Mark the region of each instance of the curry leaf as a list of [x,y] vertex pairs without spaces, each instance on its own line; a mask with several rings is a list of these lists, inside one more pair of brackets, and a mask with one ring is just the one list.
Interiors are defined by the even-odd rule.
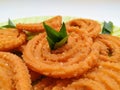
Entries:
[[52,50],[56,49],[60,47],[66,43],[68,39],[68,36],[66,30],[65,24],[63,23],[61,28],[59,32],[46,24],[43,22],[43,25],[47,34],[47,40],[49,44],[50,49]]
[[102,34],[111,34],[113,30],[113,24],[110,20],[108,23],[106,22],[103,23]]

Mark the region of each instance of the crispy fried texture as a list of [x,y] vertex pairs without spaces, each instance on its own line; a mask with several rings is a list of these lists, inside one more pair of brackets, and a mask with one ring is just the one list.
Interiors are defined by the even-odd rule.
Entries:
[[[27,24],[20,23],[16,25],[16,28],[20,30],[24,30],[32,32],[43,32],[44,31],[44,27],[42,23],[43,22],[39,23]],[[61,28],[62,21],[62,17],[60,16],[56,16],[54,17],[49,19],[44,22],[53,28],[58,29],[60,26]]]
[[6,52],[0,52],[0,89],[3,90],[32,90],[31,82],[30,78],[30,74],[29,76],[27,68],[25,65],[19,57],[10,53]]
[[120,42],[119,41],[120,39],[114,36],[107,35],[99,34],[97,38],[96,39],[97,42],[99,42],[99,45],[101,49],[100,50],[100,59],[105,61],[118,62],[120,61]]
[[99,23],[96,21],[89,19],[74,19],[72,20],[67,22],[66,24],[67,28],[78,28],[78,29],[87,31],[90,37],[96,38],[96,37],[99,33],[101,31],[101,27]]
[[67,44],[66,44],[62,47],[51,51],[49,47],[48,43],[46,39],[46,35],[45,33],[41,33],[28,42],[23,53],[23,57],[29,68],[33,69],[32,70],[44,75],[49,76],[56,78],[67,78],[76,77],[81,75],[88,71],[88,70],[92,68],[97,64],[98,54],[98,49],[97,44],[93,44],[92,38],[87,35],[88,34],[83,31],[78,29],[72,29],[74,28],[68,30],[68,32],[69,36]]
[[[112,36],[110,35],[100,34],[101,27],[99,23],[93,20],[87,19],[75,19],[66,23],[67,31],[68,35],[69,35],[67,43],[65,44],[61,47],[55,50],[50,50],[48,43],[46,39],[46,33],[44,32],[44,28],[42,24],[43,23],[35,24],[17,24],[17,28],[20,30],[25,30],[25,29],[32,32],[42,32],[44,33],[40,33],[30,40],[23,46],[22,44],[23,39],[17,40],[22,42],[22,43],[18,45],[20,46],[18,51],[22,52],[23,54],[23,58],[30,71],[29,70],[29,75],[27,69],[25,65],[20,58],[19,58],[15,55],[8,53],[4,52],[0,52],[0,89],[7,90],[30,90],[32,89],[30,84],[32,80],[33,89],[36,90],[120,90],[120,38],[118,37]],[[16,38],[16,37],[20,36],[21,32],[15,30],[15,29],[11,29],[8,31],[0,31],[0,34],[1,38],[6,37],[6,41],[8,45],[9,46],[0,44],[0,47],[5,50],[3,51],[8,51],[17,47],[15,43]],[[61,16],[56,16],[44,22],[56,29],[60,28],[62,20]],[[10,46],[13,48],[8,49],[4,49],[5,47],[9,48]],[[13,40],[14,44],[9,43],[7,42],[11,42]],[[15,36],[11,38],[10,39],[11,36]],[[43,77],[41,79],[41,76],[45,76]]]
[[[65,64],[66,68],[68,68],[69,70],[74,70],[75,69],[75,67],[72,67],[72,69],[69,67],[69,64],[72,66],[72,65],[74,65],[74,62],[77,67],[77,64],[75,62],[77,61],[78,64],[80,62],[81,63],[81,59],[82,59],[84,62],[86,59],[80,58],[79,59],[78,62],[75,57],[77,57],[72,46],[74,46],[74,48],[79,45],[79,48],[77,47],[77,50],[75,49],[75,51],[80,53],[79,51],[81,51],[82,53],[84,53],[84,49],[86,53],[88,53],[87,56],[85,56],[86,58],[90,58],[90,60],[95,60],[93,58],[90,58],[90,57],[94,57],[93,54],[88,54],[96,50],[96,53],[94,53],[98,58],[95,59],[97,60],[97,65],[95,66],[94,67],[90,66],[91,68],[87,69],[87,71],[78,75],[78,76],[77,75],[74,76],[74,74],[73,77],[71,75],[73,74],[73,73],[76,74],[76,72],[75,71],[72,73],[71,74],[68,74],[66,72],[67,76],[65,75],[65,76],[59,75],[59,77],[56,78],[55,72],[52,74],[52,73],[49,73],[53,71],[50,71],[50,69],[45,69],[47,72],[42,72],[37,69],[36,69],[36,67],[32,67],[33,64],[28,62],[32,62],[32,60],[30,61],[25,62],[28,63],[28,66],[34,69],[32,69],[45,75],[44,75],[49,76],[49,79],[46,78],[39,81],[39,83],[33,86],[35,90],[120,90],[120,38],[119,37],[111,36],[110,35],[99,34],[100,27],[98,26],[99,24],[94,24],[95,22],[94,21],[92,22],[88,20],[88,21],[85,21],[87,19],[83,20],[83,19],[75,19],[75,20],[70,21],[70,22],[66,23],[67,25],[66,26],[67,26],[68,33],[73,36],[72,37],[71,36],[68,37],[70,38],[70,42],[68,38],[68,45],[70,43],[71,40],[71,46],[68,46],[66,45],[66,47],[64,46],[56,50],[52,51],[49,53],[45,51],[48,51],[48,50],[46,50],[46,47],[48,47],[48,46],[45,47],[45,41],[43,43],[42,40],[45,35],[45,34],[43,35],[36,36],[34,39],[27,43],[32,44],[27,46],[29,46],[29,48],[24,48],[30,52],[34,52],[27,55],[27,52],[24,52],[25,56],[24,56],[25,61],[28,60],[28,55],[34,55],[30,58],[37,57],[37,58],[34,58],[35,61],[37,63],[38,60],[42,60],[40,62],[44,62],[44,67],[41,66],[42,69],[45,67],[48,67],[48,66],[45,66],[46,64],[51,64],[53,69],[56,64],[58,66],[58,62],[60,62],[60,59],[58,58],[59,57],[59,53],[61,57],[63,57],[63,55],[61,55],[61,52],[63,53],[66,54],[65,49],[67,51],[67,53],[69,53],[69,47],[71,48],[72,51],[72,54],[71,53],[68,59],[68,56],[67,56],[67,59],[65,58],[65,61],[64,58],[61,59],[65,62],[62,62],[63,65]],[[83,66],[88,64],[87,63],[82,63],[82,65],[79,65],[81,68],[77,69],[77,72],[80,72],[80,70],[86,70],[81,67],[87,68]],[[86,46],[88,48],[82,47],[82,45],[81,44],[77,43],[78,42],[81,41],[81,38],[84,41],[84,46]],[[79,32],[77,32],[77,30],[81,31],[82,34],[82,37],[78,39],[78,41],[75,38],[78,38],[77,35],[81,36],[81,34],[79,34]],[[75,58],[74,60],[72,61],[72,59],[70,59],[70,62],[66,64],[66,62],[68,62],[70,57]],[[57,56],[56,57],[52,57],[54,54],[57,54]],[[89,42],[89,45],[85,44],[86,42]],[[91,38],[91,40],[90,39],[85,39],[87,35],[87,38]],[[73,32],[72,30],[74,30],[75,34],[72,33],[70,33]],[[74,38],[77,42],[74,42]],[[53,61],[55,63],[55,65],[53,65]],[[62,73],[63,69],[60,70]],[[46,53],[46,55],[43,54],[43,53]],[[38,56],[41,55],[42,57]],[[72,56],[73,54],[75,57]],[[42,48],[42,47],[45,47],[45,48]],[[77,54],[80,57],[79,54]],[[91,62],[94,63],[94,61]],[[59,79],[59,78],[62,78],[62,79]],[[65,79],[65,78],[68,78],[68,79]],[[91,47],[88,46],[90,45]],[[40,50],[41,47],[42,49]],[[84,35],[85,37],[83,37]],[[91,43],[90,41],[92,41]],[[82,41],[81,43],[83,43]],[[74,45],[72,45],[73,43]],[[77,44],[77,45],[75,45],[75,44]],[[31,50],[29,50],[31,48]],[[82,49],[80,49],[81,47]],[[79,51],[77,51],[78,49]],[[88,50],[89,52],[87,52]],[[39,54],[37,54],[39,52]],[[57,70],[56,71],[58,73]],[[71,76],[70,78],[69,76]],[[57,83],[59,81],[59,83]],[[94,29],[91,29],[94,28]],[[42,39],[39,38],[42,38]],[[84,39],[85,39],[85,42]],[[27,55],[27,58],[26,55]]]
[[26,37],[25,33],[21,32],[20,32],[16,29],[1,29],[0,32],[0,51],[9,51],[20,46],[21,45],[26,41]]
[[[116,36],[104,35],[99,35],[96,40],[95,42],[97,42],[100,47],[100,54],[99,52],[100,56],[99,59],[100,59],[98,67],[94,68],[86,73],[87,74],[84,74],[82,78],[79,78],[79,79],[75,81],[70,84],[68,84],[68,86],[63,88],[62,90],[77,90],[75,89],[82,90],[99,90],[97,89],[104,90],[120,90],[120,65],[119,56],[120,58],[119,49],[120,48],[119,45],[120,45],[119,42],[119,38],[115,37]],[[111,50],[112,51],[111,55],[107,55],[109,54],[109,51],[107,50]]]
[[120,73],[120,67],[119,65],[118,67],[119,63],[115,63],[105,62],[101,62],[99,68],[87,74],[86,77],[96,81],[104,85],[102,86],[106,88],[106,90],[119,90],[120,88],[120,82],[119,81],[120,79],[118,78]]
[[99,65],[99,67],[93,69],[85,74],[81,77],[78,78],[64,79],[47,78],[44,78],[37,83],[37,84],[33,86],[34,90],[120,90],[120,65],[119,65],[120,63],[102,62]]
[[47,77],[44,78],[37,83],[37,84],[33,86],[34,90],[62,90],[64,86],[65,88],[66,86],[74,81],[74,79],[59,79]]

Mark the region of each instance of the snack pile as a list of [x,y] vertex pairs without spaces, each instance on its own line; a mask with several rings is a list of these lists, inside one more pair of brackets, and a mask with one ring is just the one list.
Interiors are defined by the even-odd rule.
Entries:
[[88,19],[79,18],[73,19],[64,23],[62,20],[62,16],[55,16],[42,22],[38,23],[18,23],[13,27],[6,28],[6,27],[0,29],[0,90],[120,90],[120,39],[119,37],[108,34],[109,28],[106,34],[101,33],[103,28],[100,23],[94,20]]

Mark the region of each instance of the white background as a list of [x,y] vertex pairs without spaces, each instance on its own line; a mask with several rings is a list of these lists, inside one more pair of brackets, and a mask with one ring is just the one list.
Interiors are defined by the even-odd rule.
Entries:
[[113,21],[114,24],[118,26],[120,26],[120,0],[0,0],[0,22],[7,21],[8,18],[13,19],[25,17],[36,16],[49,16],[54,15],[71,16],[75,16],[79,17],[86,18],[94,19],[102,21]]

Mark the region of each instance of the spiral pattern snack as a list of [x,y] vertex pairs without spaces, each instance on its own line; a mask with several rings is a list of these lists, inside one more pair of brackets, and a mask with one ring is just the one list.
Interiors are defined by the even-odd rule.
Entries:
[[0,31],[0,51],[9,51],[16,48],[20,46],[26,41],[26,37],[25,33],[21,32],[20,32],[16,29],[4,29],[6,30],[2,29]]
[[[47,77],[45,77],[41,80],[35,85],[33,87],[34,90],[62,90],[63,88],[64,87],[65,87],[69,84],[75,80],[73,79],[58,79]],[[63,82],[64,82],[64,83],[63,84]]]
[[94,38],[100,33],[101,29],[101,28],[100,24],[96,21],[89,19],[74,19],[72,20],[67,22],[66,25],[68,28],[77,28],[81,30],[84,30],[88,32],[89,36]]
[[85,77],[74,82],[70,85],[64,89],[62,90],[76,90],[76,88],[80,89],[89,90],[89,89],[94,90],[120,90],[120,81],[119,77],[120,73],[120,67],[118,63],[102,62],[101,61],[99,68],[96,69],[90,72],[84,76]]
[[29,74],[27,68],[21,59],[17,56],[7,52],[0,52],[0,89],[3,90],[32,90],[31,82]]
[[66,79],[62,79],[46,78],[42,79],[39,83],[33,86],[34,90],[119,90],[120,88],[120,75],[119,77],[120,71],[120,65],[119,65],[120,63],[115,63],[105,62],[101,62],[99,65],[99,67],[93,69],[85,74],[81,77],[77,78]]
[[100,52],[100,59],[105,61],[118,62],[120,61],[120,42],[119,41],[120,39],[114,36],[107,35],[99,34],[97,38],[96,37],[96,41],[100,42],[99,43],[100,49],[101,47]]
[[[44,28],[42,22],[40,23],[32,23],[26,24],[20,23],[16,24],[16,28],[19,30],[24,30],[32,32],[43,32],[44,30]],[[43,22],[45,22],[52,27],[58,29],[61,25],[62,21],[62,17],[60,16],[56,16],[54,17],[49,19],[45,21]]]
[[39,73],[44,75],[58,78],[58,77],[63,78],[67,78],[76,77],[81,75],[86,72],[90,69],[95,66],[97,62],[98,52],[97,48],[93,48],[98,46],[96,45],[98,44],[93,44],[92,38],[87,35],[88,34],[83,31],[78,29],[69,29],[68,32],[69,36],[68,41],[65,45],[60,48],[51,51],[48,45],[46,38],[46,33],[41,33],[28,42],[25,49],[23,53],[23,57],[25,61],[29,67],[30,68]]
[[[109,35],[112,32],[106,33],[108,34],[102,34],[101,29],[101,24],[94,20],[81,18],[75,19],[62,23],[62,16],[56,16],[44,21],[39,23],[24,24],[20,24],[20,23],[16,25],[17,29],[1,29],[0,32],[0,86],[0,90],[57,90],[120,90],[120,38],[115,36]],[[104,23],[104,30],[111,28],[106,22],[107,28]],[[14,50],[21,52],[20,59],[19,56]],[[30,35],[32,38],[26,40]],[[105,33],[108,31],[103,31]]]

